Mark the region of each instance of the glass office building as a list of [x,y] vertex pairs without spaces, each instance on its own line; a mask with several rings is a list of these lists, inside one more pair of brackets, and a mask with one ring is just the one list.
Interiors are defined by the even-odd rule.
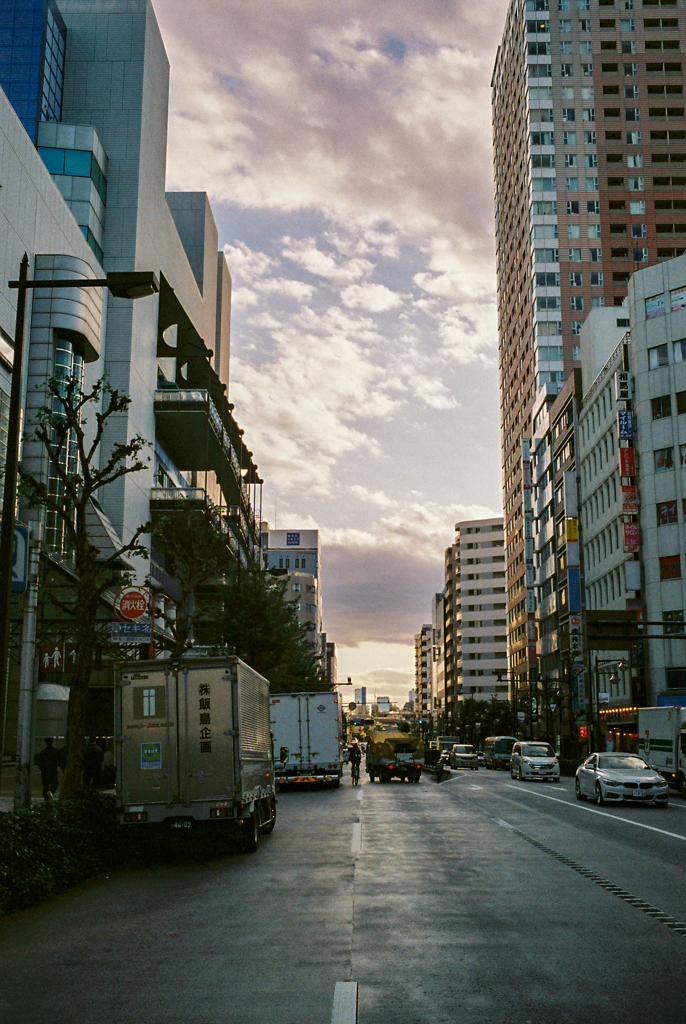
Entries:
[[31,139],[36,143],[38,121],[61,121],[62,95],[66,42],[66,27],[54,0],[0,0],[0,85],[7,95]]

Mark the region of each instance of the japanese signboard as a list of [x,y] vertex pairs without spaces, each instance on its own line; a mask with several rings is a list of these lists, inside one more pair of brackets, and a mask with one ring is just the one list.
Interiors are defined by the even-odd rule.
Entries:
[[111,641],[115,643],[123,643],[144,644],[150,642],[152,633],[152,624],[149,622],[115,622],[111,623]]
[[133,621],[140,618],[147,613],[150,601],[150,593],[146,588],[130,586],[122,588],[116,596],[113,607],[116,616],[122,621]]
[[576,518],[568,518],[565,520],[566,530],[566,538],[568,542],[577,542],[579,538],[578,531],[578,522]]
[[633,437],[633,421],[632,412],[629,410],[619,410],[617,414],[618,430],[618,435],[621,440],[631,440]]
[[635,485],[623,485],[621,489],[622,497],[622,515],[638,515],[638,504],[637,491]]
[[623,548],[625,552],[637,552],[639,549],[639,527],[638,523],[633,523],[623,523],[623,534],[624,544]]
[[686,287],[681,287],[670,292],[671,308],[672,311],[677,311],[686,308]]
[[645,315],[646,319],[649,319],[665,315],[665,299],[664,294],[653,296],[645,299]]
[[636,475],[635,470],[635,455],[633,447],[625,447],[619,449],[620,465],[620,475],[623,477],[633,477]]
[[617,401],[629,401],[631,397],[631,378],[629,372],[625,371],[618,371],[615,375],[615,397]]
[[300,546],[300,532],[287,532],[286,540],[287,546]]
[[39,653],[39,668],[41,674],[62,674],[72,670],[76,660],[76,648],[74,644],[61,641],[51,641],[41,643]]

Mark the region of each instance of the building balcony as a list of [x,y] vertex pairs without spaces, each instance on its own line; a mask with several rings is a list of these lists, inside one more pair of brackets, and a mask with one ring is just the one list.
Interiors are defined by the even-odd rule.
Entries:
[[181,389],[174,385],[162,387],[155,392],[154,403],[157,437],[179,470],[186,471],[214,471],[224,494],[228,499],[240,504],[250,530],[256,541],[258,534],[257,525],[250,502],[250,497],[246,479],[251,467],[241,465],[241,457],[231,438],[230,429],[223,421],[207,390],[196,388]]
[[540,620],[545,619],[557,611],[557,592],[554,591],[541,601],[538,606],[536,612],[536,618]]
[[152,488],[150,498],[150,508],[153,519],[157,516],[166,516],[195,509],[201,509],[207,512],[214,527],[225,539],[228,546],[238,561],[245,565],[248,561],[245,543],[241,544],[223,511],[212,503],[204,488]]
[[559,649],[558,636],[558,631],[556,630],[540,638],[536,644],[536,652],[539,657],[544,657],[554,653]]

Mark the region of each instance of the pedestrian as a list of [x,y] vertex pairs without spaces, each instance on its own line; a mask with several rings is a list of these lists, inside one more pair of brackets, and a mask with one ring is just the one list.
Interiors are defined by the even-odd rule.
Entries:
[[104,752],[97,744],[95,737],[91,737],[86,748],[84,755],[84,767],[83,782],[85,787],[97,787],[101,779],[102,766],[104,759]]
[[40,770],[43,792],[43,797],[46,802],[51,801],[58,786],[58,777],[59,753],[53,746],[54,741],[52,737],[44,737],[44,747],[35,758],[35,763]]

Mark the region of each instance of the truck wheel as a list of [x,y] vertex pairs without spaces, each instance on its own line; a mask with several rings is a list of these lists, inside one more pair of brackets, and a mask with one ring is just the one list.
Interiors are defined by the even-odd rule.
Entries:
[[686,798],[686,777],[682,774],[678,777],[677,784],[677,789],[679,794],[682,798]]
[[265,802],[265,808],[263,816],[268,817],[268,820],[258,828],[261,834],[270,834],[274,829],[276,821],[276,800],[273,797]]
[[256,851],[258,846],[259,828],[259,812],[256,805],[255,812],[249,818],[245,819],[240,829],[239,843],[241,852],[246,853],[252,853]]

